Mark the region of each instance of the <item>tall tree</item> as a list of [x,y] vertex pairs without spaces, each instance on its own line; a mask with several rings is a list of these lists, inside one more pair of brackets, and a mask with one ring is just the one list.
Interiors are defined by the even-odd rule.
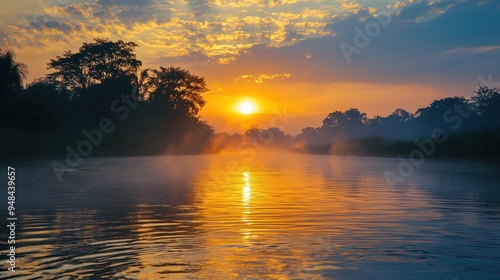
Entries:
[[415,117],[419,118],[423,118],[434,119],[439,121],[443,118],[443,114],[448,110],[453,110],[457,105],[464,108],[468,108],[468,100],[462,97],[454,97],[449,97],[433,101],[430,105],[424,108],[421,108],[416,111]]
[[16,61],[15,53],[11,50],[2,50],[0,47],[0,105],[3,105],[7,103],[12,100],[13,95],[18,92],[23,88],[23,83],[26,78],[28,72],[26,65],[20,62]]
[[206,103],[201,94],[207,91],[205,79],[192,74],[187,70],[172,66],[167,68],[163,67],[150,71],[152,72],[147,83],[147,89],[143,94],[145,95],[144,99],[146,99],[149,103],[165,105],[172,110],[179,110],[195,117]]
[[405,110],[401,108],[398,108],[387,117],[388,120],[391,121],[400,123],[404,123],[409,121],[414,118],[413,114],[412,114]]
[[75,91],[88,89],[91,85],[101,84],[107,80],[112,80],[124,75],[130,76],[134,76],[143,63],[140,60],[136,59],[135,48],[139,46],[133,42],[125,42],[121,40],[114,42],[107,39],[96,38],[92,43],[83,43],[78,52],[65,51],[63,55],[51,60],[48,64],[48,69],[56,70],[47,77],[62,84],[64,88]]
[[340,128],[342,129],[347,128],[356,128],[363,127],[367,122],[366,113],[361,113],[358,109],[352,108],[344,112],[336,111],[328,114],[326,118],[323,121],[323,127],[327,127]]
[[480,120],[483,125],[492,126],[500,126],[500,90],[495,88],[489,88],[485,86],[481,86],[475,91],[476,95],[471,97],[472,105],[475,110],[479,116]]

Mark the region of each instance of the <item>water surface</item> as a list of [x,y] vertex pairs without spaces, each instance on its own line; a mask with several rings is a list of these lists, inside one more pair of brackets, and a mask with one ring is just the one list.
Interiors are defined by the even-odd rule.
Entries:
[[[81,166],[65,173],[63,182],[58,181],[49,162],[32,162],[17,165],[17,211],[18,215],[16,276],[23,279],[347,279],[500,279],[500,169],[498,164],[461,162],[428,161],[403,182],[389,186],[383,174],[387,171],[396,172],[398,160],[390,159],[281,154],[261,154],[255,157],[247,155],[174,156],[85,159]],[[0,279],[13,276],[3,270]],[[2,242],[7,237],[2,230]],[[1,201],[2,210],[7,205]]]

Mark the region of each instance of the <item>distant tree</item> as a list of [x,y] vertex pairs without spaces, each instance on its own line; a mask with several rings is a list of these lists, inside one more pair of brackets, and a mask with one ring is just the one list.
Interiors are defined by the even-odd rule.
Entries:
[[12,50],[4,50],[0,48],[0,105],[3,105],[7,103],[12,100],[14,94],[20,91],[23,87],[23,83],[26,78],[28,71],[26,65],[20,62],[16,61],[15,54]]
[[479,116],[483,125],[497,126],[500,125],[500,93],[499,89],[493,88],[489,88],[485,86],[481,86],[475,91],[476,95],[471,97],[472,106],[475,110]]
[[367,120],[367,135],[379,137],[383,137],[387,139],[399,139],[413,136],[411,126],[414,119],[414,115],[403,109],[398,108],[389,115],[385,117],[377,116]]
[[[427,134],[437,128],[447,131],[452,131],[452,124],[447,118],[447,113],[457,114],[457,110],[470,110],[470,105],[468,100],[462,97],[449,97],[443,99],[435,100],[427,107],[418,109],[415,114],[415,126],[419,133],[423,135]],[[466,130],[469,125],[472,118],[463,118],[459,127],[453,129],[455,133],[457,128],[461,131]]]
[[312,127],[306,127],[301,130],[301,134],[311,135],[315,135],[313,134],[317,133],[317,130],[319,129]]
[[307,127],[302,129],[300,134],[296,136],[297,139],[310,141],[314,139],[313,138],[317,137],[319,128],[309,127]]
[[291,135],[285,134],[285,132],[280,129],[276,127],[271,127],[264,130],[263,129],[264,139],[264,143],[271,142],[273,146],[284,147],[286,147],[291,144],[292,140],[292,139]]
[[386,118],[389,119],[389,120],[401,123],[405,123],[414,118],[413,114],[412,114],[405,110],[400,108],[399,108],[397,109]]
[[334,111],[336,112],[329,113],[326,118],[322,121],[323,127],[338,127],[343,128],[347,122],[347,117],[343,112],[339,111]]
[[261,133],[261,129],[260,129],[256,126],[252,126],[250,129],[246,130],[244,134],[245,138],[251,142],[257,142],[258,140],[259,134]]
[[465,107],[469,107],[468,100],[462,97],[449,97],[447,98],[441,99],[433,101],[430,105],[424,108],[421,108],[416,111],[415,117],[429,119],[434,119],[434,121],[441,121],[443,118],[443,114],[448,110],[454,110],[458,106]]
[[244,134],[246,140],[250,143],[256,143],[260,145],[265,146],[269,148],[277,148],[275,147],[287,148],[292,142],[292,136],[284,133],[282,130],[276,127],[270,127],[266,129],[260,129],[254,126],[247,130]]
[[172,66],[167,68],[161,67],[158,69],[151,70],[151,75],[147,78],[146,89],[143,93],[144,99],[153,104],[161,104],[162,106],[166,105],[169,109],[184,112],[191,116],[196,116],[206,103],[201,94],[207,91],[205,79],[192,74],[187,70]]
[[323,121],[323,127],[351,128],[357,128],[362,127],[366,124],[367,120],[365,113],[361,113],[358,109],[352,108],[344,112],[336,111],[331,113],[327,115],[327,116]]
[[112,80],[124,75],[129,76],[134,76],[143,63],[136,59],[135,48],[139,46],[133,42],[125,42],[121,40],[114,42],[107,39],[103,39],[97,38],[91,43],[83,43],[78,52],[65,51],[63,55],[51,60],[48,64],[48,69],[56,70],[52,73],[48,74],[48,78],[62,84],[63,87],[69,90],[85,90],[93,85],[100,84],[108,80]]

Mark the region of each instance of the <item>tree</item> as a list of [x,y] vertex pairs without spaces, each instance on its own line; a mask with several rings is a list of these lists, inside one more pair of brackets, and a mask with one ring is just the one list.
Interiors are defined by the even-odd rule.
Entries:
[[449,97],[433,101],[430,105],[424,108],[417,109],[415,116],[420,119],[424,118],[433,121],[441,121],[444,113],[448,110],[454,110],[458,106],[465,108],[468,108],[469,106],[467,99],[460,97]]
[[20,62],[16,61],[15,54],[12,50],[4,50],[0,49],[0,105],[3,105],[11,101],[14,94],[20,91],[23,87],[23,83],[28,73],[27,66]]
[[91,85],[101,84],[108,80],[113,80],[123,76],[134,76],[143,63],[136,59],[135,48],[139,46],[133,42],[125,42],[121,40],[114,42],[107,39],[101,39],[97,38],[91,43],[83,43],[78,52],[65,51],[63,55],[51,60],[48,64],[48,69],[56,70],[52,73],[48,74],[48,78],[53,80],[62,84],[65,89],[76,91],[88,89]]
[[57,85],[46,79],[38,78],[31,83],[27,84],[25,89],[21,92],[21,100],[26,101],[34,101],[46,103],[55,109],[69,112],[71,111],[70,96],[68,93],[69,92],[61,91],[57,88]]
[[472,104],[471,104],[479,116],[483,125],[492,126],[496,126],[500,125],[500,91],[495,88],[489,88],[485,86],[481,86],[475,91],[476,95],[471,97]]
[[143,94],[143,99],[147,100],[149,103],[156,104],[167,105],[168,109],[184,112],[191,116],[196,116],[206,103],[201,94],[207,91],[205,79],[192,74],[187,70],[172,66],[167,68],[163,67],[151,71],[151,75],[146,83],[146,90]]
[[344,112],[338,111],[329,114],[323,121],[323,127],[333,127],[342,129],[351,128],[356,129],[364,126],[367,122],[366,113],[361,113],[358,109],[352,108]]
[[290,146],[292,142],[292,136],[284,133],[285,132],[276,127],[271,127],[264,129],[260,129],[254,125],[244,133],[244,136],[249,143],[255,143],[260,146],[265,146],[269,148],[286,148]]
[[323,137],[329,138],[342,136],[343,137],[352,137],[354,138],[359,137],[366,133],[365,129],[367,124],[368,124],[368,120],[365,113],[361,113],[358,109],[352,108],[344,112],[336,111],[328,114],[326,118],[322,121],[323,125],[320,129],[320,134],[324,135]]
[[[460,111],[469,111],[469,101],[462,97],[449,97],[433,101],[429,106],[417,110],[415,114],[415,128],[422,135],[430,133],[435,129],[438,128],[442,129],[446,131],[451,131],[453,126],[449,119],[452,116],[456,115]],[[460,129],[461,131],[466,130],[470,123],[471,118],[467,117],[468,118],[461,118],[460,126],[453,129],[454,132],[457,132],[456,129]]]
[[414,118],[413,114],[412,114],[405,110],[400,108],[398,108],[387,117],[388,120],[393,121],[400,123],[404,123],[409,121]]
[[377,116],[367,120],[367,135],[379,137],[383,137],[387,139],[395,139],[408,137],[412,137],[412,122],[414,118],[413,114],[410,113],[404,109],[398,108],[389,115],[385,117]]

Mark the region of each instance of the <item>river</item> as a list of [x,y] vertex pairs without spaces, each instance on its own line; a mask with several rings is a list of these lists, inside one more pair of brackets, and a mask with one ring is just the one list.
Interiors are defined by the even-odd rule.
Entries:
[[[395,159],[269,153],[254,155],[222,154],[216,155],[103,158],[85,159],[81,165],[65,172],[61,183],[57,178],[49,161],[24,162],[16,165],[16,211],[18,219],[16,231],[16,273],[2,271],[0,280],[15,276],[21,279],[369,279],[500,279],[500,165],[493,163],[428,160],[403,181],[389,185],[383,173],[397,171],[399,161]],[[2,231],[2,245],[7,239],[6,231]],[[0,202],[2,209],[7,209],[6,199]],[[2,211],[1,217],[5,221],[7,211]]]

